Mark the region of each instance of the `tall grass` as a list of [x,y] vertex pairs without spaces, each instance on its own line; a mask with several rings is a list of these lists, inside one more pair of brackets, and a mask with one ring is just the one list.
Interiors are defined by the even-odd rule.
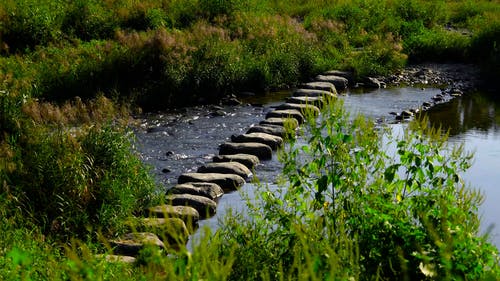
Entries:
[[[480,40],[473,39],[487,31],[491,23],[498,20],[499,7],[486,1],[472,5],[470,1],[453,2],[408,0],[388,1],[359,0],[355,1],[296,1],[292,4],[278,1],[141,1],[81,1],[65,2],[43,1],[35,4],[28,0],[18,1],[5,1],[0,7],[1,26],[0,37],[3,52],[0,74],[6,90],[31,96],[64,99],[74,96],[91,97],[98,91],[118,94],[126,100],[132,99],[144,105],[172,106],[202,99],[217,99],[226,94],[247,90],[260,91],[292,85],[324,70],[338,68],[353,70],[358,76],[386,74],[404,66],[407,57],[414,61],[431,60],[490,61],[473,49],[473,40],[477,45]],[[486,36],[484,44],[494,44],[494,37]],[[462,34],[462,29],[472,33],[473,37]]]
[[[4,202],[6,210],[19,210],[24,217],[38,226],[43,234],[59,239],[66,240],[72,237],[96,239],[97,231],[107,234],[123,231],[123,220],[142,209],[153,199],[155,187],[152,177],[132,151],[131,135],[111,124],[118,112],[110,101],[102,97],[94,102],[85,104],[78,100],[73,104],[68,104],[60,108],[53,105],[27,103],[22,111],[32,118],[17,120],[23,129],[11,138],[2,141],[2,166],[6,168],[1,171],[3,188],[2,197],[11,198]],[[67,127],[72,124],[76,127]]]

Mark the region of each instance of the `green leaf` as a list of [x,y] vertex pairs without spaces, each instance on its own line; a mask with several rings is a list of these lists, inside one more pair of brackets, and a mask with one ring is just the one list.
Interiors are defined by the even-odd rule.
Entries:
[[385,176],[386,181],[391,182],[394,180],[396,172],[399,168],[400,165],[398,164],[393,164],[386,169],[384,173],[384,178]]

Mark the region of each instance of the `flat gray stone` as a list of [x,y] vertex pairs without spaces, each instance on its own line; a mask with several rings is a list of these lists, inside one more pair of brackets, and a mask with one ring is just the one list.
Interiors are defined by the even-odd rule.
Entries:
[[[262,143],[267,145],[272,148],[271,149],[275,150],[280,146],[282,145],[283,141],[284,140],[280,137],[275,135],[264,133],[248,133],[250,134],[246,134],[235,136],[236,135],[231,136],[231,141],[236,143],[255,142]],[[296,121],[295,119],[290,119],[288,120],[292,120]]]
[[294,97],[290,97],[286,98],[286,102],[288,103],[301,104],[310,104],[314,105],[318,107],[322,107],[323,106],[325,102],[325,98],[321,97],[316,97],[300,96],[296,96]]
[[329,98],[333,98],[337,95],[330,92],[322,90],[312,89],[296,89],[292,94],[292,96],[297,97],[314,97]]
[[244,184],[245,180],[241,177],[237,175],[232,174],[210,173],[186,173],[179,176],[178,181],[179,184],[190,182],[209,182],[214,183],[218,185],[225,191],[231,191],[235,190]]
[[220,145],[219,152],[220,155],[244,154],[249,154],[257,156],[261,160],[268,160],[272,158],[272,148],[267,145],[260,143],[251,142],[247,143],[241,143],[227,142]]
[[266,114],[266,119],[269,118],[293,118],[297,120],[300,125],[304,122],[304,116],[298,110],[294,109],[288,109],[286,110],[277,110],[271,111]]
[[320,90],[328,92],[333,94],[337,94],[336,88],[335,87],[333,83],[327,82],[310,82],[306,83],[300,84],[300,88],[305,89]]
[[335,70],[331,70],[323,73],[323,75],[329,76],[331,75],[335,76],[339,76],[347,79],[351,85],[354,84],[354,76],[353,72],[347,71]]
[[166,194],[189,194],[207,197],[212,200],[214,200],[222,196],[224,193],[223,189],[218,185],[214,183],[204,182],[189,182],[191,183],[178,184],[168,190]]
[[340,76],[334,75],[319,75],[315,77],[315,80],[319,82],[329,82],[335,85],[336,89],[341,90],[345,90],[347,87],[349,83],[348,79]]
[[152,217],[165,218],[179,218],[183,220],[187,226],[192,228],[194,226],[198,223],[200,216],[197,210],[191,207],[187,206],[158,205],[160,206],[156,206],[148,208],[148,216]]
[[216,211],[217,203],[209,198],[201,196],[188,194],[172,194],[166,196],[166,202],[174,206],[188,206],[192,207],[197,210],[200,215],[200,218],[208,218],[214,215]]
[[148,246],[158,247],[160,250],[165,248],[164,244],[155,234],[146,232],[135,232],[133,233],[128,233],[119,238],[115,239],[109,241],[113,248],[113,252],[119,255],[134,256],[138,255],[139,251]]
[[313,116],[318,116],[320,113],[320,109],[317,107],[313,105],[309,104],[301,104],[289,103],[285,103],[276,107],[276,109],[280,110],[295,109],[299,111],[304,115],[311,114],[313,114]]
[[233,155],[218,155],[213,157],[212,161],[215,162],[236,162],[240,163],[244,165],[251,170],[260,162],[258,157],[254,155],[248,154],[235,154]]
[[260,125],[255,125],[251,127],[247,130],[246,134],[257,133],[263,133],[272,135],[277,136],[282,138],[286,136],[287,135],[287,131],[286,130],[283,126],[266,124],[258,124]]
[[252,176],[252,172],[244,165],[240,163],[236,162],[224,162],[220,163],[208,163],[198,168],[197,173],[214,173],[231,174],[235,174],[240,176],[245,179],[246,179]]
[[274,117],[276,118],[269,118],[262,121],[258,124],[265,125],[272,125],[286,127],[295,130],[299,125],[297,120],[293,118],[278,118]]

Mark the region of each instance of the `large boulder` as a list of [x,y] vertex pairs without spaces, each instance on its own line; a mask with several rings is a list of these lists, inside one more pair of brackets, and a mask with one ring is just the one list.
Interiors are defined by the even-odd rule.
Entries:
[[267,145],[260,143],[256,143],[252,142],[248,143],[241,143],[227,142],[220,145],[219,152],[220,155],[244,154],[249,154],[257,156],[261,160],[268,160],[272,158],[272,148]]
[[317,75],[315,78],[316,81],[323,82],[329,82],[335,85],[336,89],[341,90],[341,91],[346,89],[349,83],[348,79],[345,78],[340,76],[334,75]]
[[178,183],[181,184],[191,182],[209,182],[214,183],[218,185],[225,191],[231,191],[235,190],[244,184],[245,180],[241,177],[237,175],[232,174],[210,173],[187,173],[180,175],[178,179]]
[[146,232],[137,232],[135,233],[128,233],[119,238],[115,239],[109,241],[114,253],[120,255],[133,256],[137,256],[141,250],[148,246],[151,247],[156,247],[160,249],[164,249],[165,247],[164,243],[155,234]]
[[220,163],[208,163],[198,168],[197,173],[214,173],[231,174],[235,174],[240,176],[245,179],[246,179],[252,176],[252,172],[244,165],[240,163],[236,162],[224,162]]
[[281,146],[284,140],[280,137],[275,135],[264,133],[248,133],[250,134],[245,134],[236,136],[236,135],[231,136],[231,141],[237,143],[241,143],[254,142],[266,144],[274,150]]
[[299,104],[309,104],[314,105],[318,107],[322,107],[324,104],[326,99],[322,97],[316,97],[300,96],[296,96],[294,97],[290,97],[286,98],[286,102],[288,103]]
[[327,82],[307,82],[309,83],[305,83],[298,85],[302,88],[305,89],[320,90],[329,92],[333,94],[337,94],[336,88],[335,87],[333,83]]
[[290,109],[286,110],[277,110],[271,111],[266,114],[266,119],[269,118],[275,118],[273,117],[280,118],[292,118],[296,119],[301,125],[304,121],[304,116],[298,110],[294,109]]
[[253,170],[256,165],[260,162],[258,157],[254,155],[248,154],[235,154],[233,155],[218,155],[213,157],[212,161],[215,162],[236,162],[240,163],[244,165],[251,170]]
[[218,185],[214,183],[204,182],[189,182],[191,183],[178,184],[168,190],[166,194],[189,194],[207,197],[212,200],[215,200],[223,195],[224,193],[223,189]]
[[179,218],[183,220],[188,227],[192,228],[198,223],[200,216],[197,210],[191,207],[187,206],[158,205],[160,206],[149,207],[147,211],[147,215],[151,217],[164,218]]
[[280,126],[288,128],[295,130],[299,125],[297,120],[293,118],[268,118],[258,123],[261,125],[271,125]]
[[171,205],[176,206],[188,206],[192,207],[197,210],[200,215],[200,218],[208,218],[214,215],[216,211],[217,203],[209,198],[201,196],[188,194],[172,194],[166,196],[166,202]]
[[304,115],[311,114],[314,116],[318,116],[320,113],[320,109],[314,105],[308,104],[307,104],[285,103],[280,105],[279,105],[275,108],[279,110],[295,109],[299,111]]
[[328,91],[321,90],[315,89],[296,89],[292,94],[292,96],[299,97],[317,97],[328,98],[332,98],[336,97],[336,92],[335,94]]

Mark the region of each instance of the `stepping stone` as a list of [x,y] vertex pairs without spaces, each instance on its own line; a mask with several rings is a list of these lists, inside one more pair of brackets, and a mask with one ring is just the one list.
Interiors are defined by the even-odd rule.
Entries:
[[167,247],[170,246],[177,248],[187,243],[190,233],[184,221],[178,218],[141,218],[135,223],[137,224],[131,226],[136,231],[153,233],[158,236]]
[[256,125],[249,128],[246,133],[248,134],[255,133],[263,133],[272,135],[277,136],[282,138],[286,136],[287,135],[287,131],[286,130],[283,126],[276,125],[272,125],[264,124],[266,125],[259,124],[261,125]]
[[155,234],[146,232],[139,232],[135,233],[128,233],[119,238],[115,239],[109,241],[113,248],[113,252],[116,254],[128,256],[137,256],[140,250],[141,250],[148,246],[156,247],[160,249],[164,249],[165,248],[164,244]]
[[109,262],[114,263],[118,263],[131,264],[135,263],[136,259],[135,257],[129,256],[119,255],[118,255],[102,254],[94,256],[98,259],[103,259]]
[[267,145],[260,143],[251,142],[247,143],[241,143],[227,142],[220,145],[219,152],[220,155],[228,155],[244,153],[245,154],[249,154],[257,156],[261,160],[268,160],[272,158],[272,148]]
[[331,70],[323,73],[323,75],[329,76],[331,75],[335,76],[339,76],[347,79],[351,85],[354,84],[354,75],[353,73],[348,71],[335,70]]
[[302,114],[297,110],[293,109],[290,109],[286,110],[275,110],[270,112],[266,114],[266,119],[269,118],[275,118],[273,117],[282,118],[293,118],[297,120],[299,124],[302,124],[304,122],[304,118]]
[[189,183],[180,184],[176,185],[167,191],[167,194],[189,194],[207,197],[212,200],[214,200],[222,196],[224,193],[223,189],[218,185],[214,183],[204,182],[191,182]]
[[293,92],[292,96],[297,97],[319,97],[326,98],[324,97],[330,98],[332,98],[336,97],[336,93],[334,94],[328,91],[313,89],[298,89]]
[[244,165],[251,170],[260,162],[257,156],[249,154],[236,154],[232,155],[222,155],[214,156],[212,160],[214,162],[236,162],[240,163]]
[[245,180],[241,177],[237,175],[232,174],[210,173],[187,173],[180,175],[178,179],[178,183],[181,184],[191,182],[207,182],[214,183],[218,185],[225,191],[231,191],[235,190],[244,184]]
[[269,118],[260,122],[259,124],[264,125],[270,125],[281,126],[285,127],[285,123],[287,127],[295,130],[299,125],[297,120],[293,118]]
[[197,173],[214,173],[231,174],[235,174],[240,176],[245,179],[246,179],[252,176],[252,172],[244,165],[240,163],[236,162],[224,162],[220,163],[209,163],[202,166],[198,168]]
[[[236,135],[231,136],[231,141],[234,142],[239,143],[252,142],[256,142],[265,144],[271,147],[271,149],[275,150],[280,146],[282,145],[283,141],[281,137],[265,133],[250,133],[248,134],[241,135],[235,136]],[[288,119],[290,120],[297,121],[294,119]]]
[[215,214],[217,205],[216,202],[208,198],[202,196],[187,194],[172,194],[166,196],[166,202],[174,206],[188,206],[192,207],[197,210],[200,215],[200,218],[209,218]]
[[335,85],[336,89],[343,90],[345,90],[347,87],[349,82],[348,79],[345,78],[340,76],[334,75],[317,75],[315,78],[316,81],[321,82],[329,82]]
[[322,97],[315,97],[301,96],[297,96],[295,97],[290,97],[286,98],[286,102],[288,103],[301,104],[309,104],[314,105],[320,107],[322,107],[324,104],[325,99]]
[[329,92],[333,94],[337,94],[336,88],[335,88],[334,84],[333,84],[329,82],[310,82],[306,83],[300,84],[300,87],[304,89],[320,90]]
[[161,205],[157,206],[148,208],[148,216],[152,217],[165,218],[179,218],[183,220],[188,227],[196,226],[199,220],[200,216],[197,210],[191,207],[184,206]]
[[276,107],[276,109],[280,110],[293,109],[299,110],[302,114],[306,115],[312,113],[313,113],[314,116],[318,116],[320,113],[320,109],[317,107],[313,105],[309,104],[299,104],[289,103],[285,103]]

